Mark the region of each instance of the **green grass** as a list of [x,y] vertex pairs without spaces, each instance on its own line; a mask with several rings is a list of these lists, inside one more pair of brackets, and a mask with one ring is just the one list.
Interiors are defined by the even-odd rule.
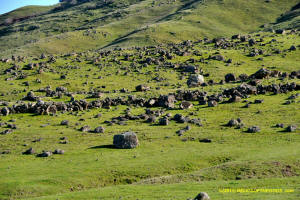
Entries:
[[[124,114],[127,106],[114,106],[110,109],[94,109],[81,112],[62,113],[52,116],[45,116],[29,114],[16,114],[0,117],[1,122],[15,123],[18,128],[10,135],[0,135],[0,152],[10,150],[11,154],[0,154],[0,199],[120,199],[185,199],[195,197],[198,192],[205,191],[214,199],[298,199],[300,166],[299,154],[300,140],[299,129],[292,133],[283,132],[283,128],[273,128],[278,123],[283,123],[287,126],[293,124],[300,125],[299,100],[289,105],[283,105],[289,96],[298,92],[294,91],[286,94],[252,96],[247,100],[264,99],[264,104],[253,104],[248,108],[242,108],[246,103],[220,104],[212,109],[194,102],[194,108],[187,110],[180,110],[177,101],[175,109],[165,111],[174,115],[178,113],[202,119],[203,127],[194,126],[180,138],[175,132],[188,125],[171,122],[169,126],[160,126],[148,124],[141,120],[127,122],[125,126],[116,125],[108,126],[105,121]],[[54,91],[57,86],[66,86],[69,92],[90,91],[106,85],[104,97],[125,97],[132,95],[148,98],[170,93],[180,89],[188,89],[186,85],[188,74],[184,75],[183,80],[179,80],[180,71],[166,67],[162,64],[143,67],[138,72],[130,65],[133,61],[123,61],[124,53],[131,53],[136,65],[140,67],[138,55],[146,51],[128,49],[119,51],[113,51],[111,55],[100,58],[101,70],[98,65],[90,64],[93,59],[99,56],[99,52],[91,51],[75,56],[66,56],[56,55],[56,63],[48,63],[43,73],[39,74],[34,70],[22,70],[28,77],[20,80],[4,81],[13,75],[3,74],[0,79],[0,87],[1,101],[7,101],[11,106],[24,97],[28,91],[51,86]],[[299,51],[285,51],[292,45],[299,44],[299,35],[277,35],[262,32],[260,36],[251,35],[257,39],[263,37],[265,46],[255,45],[254,48],[264,49],[273,55],[264,57],[263,62],[247,56],[251,48],[239,43],[238,48],[231,48],[224,50],[216,49],[211,45],[195,44],[190,51],[200,51],[203,56],[175,56],[170,62],[177,64],[183,63],[191,58],[197,59],[195,65],[199,65],[205,73],[210,73],[206,80],[213,79],[216,83],[223,79],[225,74],[232,72],[237,75],[244,73],[251,75],[263,66],[270,67],[285,72],[291,72],[299,69]],[[105,148],[112,143],[113,135],[130,130],[136,132],[140,141],[140,147],[130,150],[122,150]],[[294,193],[220,193],[218,188],[270,188],[295,189]],[[38,153],[44,150],[63,149],[67,152],[63,155],[54,155],[48,158],[39,158],[34,155],[21,155],[30,146]],[[227,58],[233,58],[233,63],[227,67],[224,62],[206,60],[207,64],[198,62],[202,58],[206,59],[218,51]],[[230,83],[223,85],[216,85],[198,88],[212,94],[240,84],[238,83]],[[92,129],[98,126],[105,126],[105,134],[83,133],[77,129],[88,124]],[[241,118],[246,128],[237,129],[224,126],[231,118]],[[277,80],[275,77],[261,81],[265,85],[276,83],[300,83],[298,79]],[[57,98],[45,97],[44,93],[34,92],[45,101],[69,101],[70,97]],[[24,63],[16,63],[22,67],[30,63],[45,62],[49,59],[42,60],[35,57],[28,57]],[[135,86],[143,83],[151,86],[151,90],[144,93],[135,91]],[[254,134],[246,133],[247,128],[254,125],[261,127],[261,132]],[[145,108],[131,107],[132,114],[137,115],[145,112]],[[15,64],[11,63],[0,63],[1,73]],[[212,143],[200,143],[197,139],[212,138]],[[91,100],[84,94],[76,94],[74,98]],[[70,122],[70,126],[61,126],[60,122],[67,118]],[[60,144],[60,137],[66,137],[69,144]],[[279,55],[273,53],[273,48],[284,51]],[[157,76],[164,78],[162,82],[152,81]],[[60,80],[60,74],[67,74],[67,79]],[[122,88],[128,89],[129,93],[119,93]],[[93,117],[102,112],[102,116],[99,120]],[[150,57],[159,57],[150,50]],[[168,50],[169,46],[163,44],[161,48]],[[23,86],[25,81],[29,81],[29,86]],[[268,43],[274,38],[278,42]],[[121,64],[117,64],[114,59],[120,60]],[[0,126],[0,132],[7,128]],[[37,83],[35,79],[40,79],[42,83]],[[13,118],[17,122],[8,122]],[[32,141],[42,138],[40,142]],[[83,61],[77,63],[76,58]]]
[[[299,179],[295,178],[287,178],[281,179],[273,178],[271,179],[256,180],[226,181],[196,182],[190,183],[186,183],[158,185],[138,185],[140,186],[132,185],[126,186],[108,187],[101,189],[95,189],[82,192],[72,192],[67,194],[40,198],[33,198],[36,199],[56,199],[54,198],[63,199],[148,199],[146,200],[163,199],[167,200],[172,199],[182,199],[193,198],[201,191],[207,191],[212,199],[222,199],[226,200],[237,199],[249,200],[256,199],[272,199],[276,200],[283,199],[293,200],[299,198]],[[283,189],[282,193],[226,193],[218,192],[224,188],[239,189]],[[295,192],[288,192],[293,188]]]
[[5,22],[6,20],[10,18],[11,19],[15,19],[30,16],[42,14],[44,14],[48,12],[55,7],[53,6],[25,6],[12,11],[11,12],[0,15],[0,24],[6,23]]
[[[233,34],[254,32],[260,30],[260,26],[266,24],[275,22],[280,15],[290,10],[297,2],[297,0],[281,1],[275,1],[268,3],[257,0],[245,3],[243,0],[232,0],[220,1],[216,0],[202,1],[177,1],[168,3],[164,1],[155,1],[154,5],[151,0],[137,1],[123,1],[116,2],[110,6],[106,6],[96,9],[89,9],[95,5],[94,1],[81,4],[72,7],[58,12],[47,14],[6,27],[0,28],[1,35],[0,40],[1,45],[0,49],[1,51],[0,56],[9,56],[13,54],[20,55],[37,55],[43,52],[52,53],[52,54],[103,48],[112,48],[118,46],[124,47],[139,46],[174,42],[178,43],[184,40],[197,40],[204,37],[212,37],[229,36]],[[35,30],[27,31],[31,26],[38,24],[39,28]],[[285,23],[292,23],[290,20]],[[90,34],[85,33],[90,30]],[[17,13],[20,11],[16,11],[12,13]]]

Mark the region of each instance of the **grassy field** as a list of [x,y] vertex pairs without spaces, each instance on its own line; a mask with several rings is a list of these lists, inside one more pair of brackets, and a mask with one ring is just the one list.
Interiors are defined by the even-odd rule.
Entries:
[[[122,105],[76,112],[57,113],[56,115],[14,114],[0,117],[0,122],[16,124],[17,128],[12,134],[0,135],[0,153],[8,150],[9,154],[0,154],[0,199],[157,199],[183,199],[192,198],[202,191],[206,192],[214,199],[299,199],[300,187],[299,183],[300,166],[299,153],[300,141],[299,128],[294,132],[285,132],[283,128],[275,128],[275,124],[282,123],[286,126],[294,124],[300,126],[299,98],[289,105],[284,104],[289,97],[298,91],[283,94],[274,95],[270,94],[251,96],[247,100],[252,102],[257,99],[264,99],[263,104],[251,104],[249,108],[243,108],[246,102],[230,103],[221,103],[216,107],[209,107],[193,102],[194,108],[187,110],[178,109],[180,102],[176,102],[176,108],[164,111],[173,115],[180,113],[191,118],[201,118],[203,126],[191,125],[191,129],[180,137],[175,133],[188,125],[172,122],[167,126],[160,126],[156,123],[150,124],[142,120],[128,121],[123,125],[108,125],[105,121],[124,114],[128,106]],[[26,79],[6,80],[13,76],[2,72],[13,66],[14,62],[0,63],[1,78],[0,87],[1,101],[7,102],[9,106],[16,104],[31,90],[44,101],[69,101],[70,97],[45,97],[45,93],[35,91],[50,85],[52,89],[63,85],[78,99],[95,100],[87,94],[76,94],[76,92],[87,92],[99,89],[105,92],[102,98],[126,97],[132,95],[148,98],[188,89],[186,82],[189,74],[183,74],[180,70],[164,67],[167,61],[174,64],[189,63],[191,58],[197,61],[192,65],[197,65],[210,75],[206,78],[206,82],[211,79],[218,83],[227,73],[242,74],[252,74],[262,67],[289,73],[300,68],[299,50],[289,51],[290,46],[299,44],[300,40],[297,34],[279,35],[261,32],[259,36],[255,34],[251,35],[255,40],[264,39],[252,47],[240,42],[236,48],[216,49],[213,44],[195,43],[189,51],[199,53],[183,56],[173,55],[173,59],[157,64],[152,64],[145,67],[138,63],[147,57],[159,58],[154,49],[145,57],[146,51],[133,49],[115,50],[108,56],[101,56],[97,65],[90,62],[99,57],[99,52],[91,51],[75,55],[55,55],[56,59],[55,63],[47,63],[49,58],[28,57],[24,62],[15,63],[22,68],[19,72],[27,75]],[[111,147],[113,135],[129,130],[137,133],[140,143],[139,148],[128,150],[115,149]],[[218,190],[223,188],[270,189],[283,189],[283,193],[223,193]],[[38,153],[47,150],[64,149],[66,154],[42,158],[31,155],[21,155],[30,146]],[[238,82],[221,85],[213,85],[193,89],[207,91],[210,95],[241,84]],[[270,78],[261,81],[264,86],[276,83],[300,83],[299,79],[287,79]],[[92,129],[98,126],[105,126],[105,133],[101,134],[80,132],[79,128],[88,124]],[[225,126],[228,120],[241,118],[246,127],[238,129]],[[38,69],[24,70],[28,63],[40,63],[45,62],[47,66],[42,73],[37,73]],[[207,59],[218,52],[234,61],[229,65],[223,62]],[[256,57],[248,57],[249,53],[254,47],[265,51],[264,55]],[[135,87],[140,84],[148,84],[152,90],[145,92],[136,92]],[[136,115],[145,113],[145,107],[131,107],[131,114]],[[261,127],[261,132],[252,134],[246,132],[247,128],[255,125]],[[205,138],[211,139],[213,143],[203,143],[198,141]],[[69,119],[69,126],[61,126],[60,122]],[[125,54],[131,54],[131,61],[124,61]],[[153,81],[155,77],[163,78],[161,82]],[[162,44],[162,49],[168,50],[169,46]],[[6,126],[0,126],[0,132],[6,130]],[[93,118],[99,113],[103,114],[101,118]],[[128,89],[127,93],[119,92],[123,88]],[[139,70],[131,66],[132,62],[137,65]],[[280,54],[273,53],[277,49],[281,50]],[[60,79],[61,75],[66,75],[66,79]],[[256,59],[263,56],[263,60]],[[206,61],[200,63],[201,58]],[[67,140],[67,144],[60,143]]]

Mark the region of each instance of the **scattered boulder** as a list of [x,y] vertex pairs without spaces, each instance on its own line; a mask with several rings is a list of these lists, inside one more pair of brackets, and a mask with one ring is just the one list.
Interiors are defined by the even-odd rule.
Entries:
[[217,101],[213,100],[209,100],[211,101],[208,101],[208,107],[216,107],[218,105]]
[[211,59],[219,61],[225,61],[225,57],[223,55],[217,54],[219,55],[212,56]]
[[94,130],[94,133],[104,133],[105,129],[104,127],[100,126],[98,128],[97,126]]
[[239,124],[238,120],[234,119],[231,119],[227,124],[227,126],[231,127],[235,127],[235,126],[239,125]]
[[236,76],[232,73],[228,73],[230,74],[226,74],[225,77],[225,82],[227,83],[236,81]]
[[182,101],[181,105],[180,103],[180,108],[183,109],[191,109],[193,106],[194,105],[190,102],[186,101]]
[[256,44],[256,43],[255,39],[251,38],[251,40],[250,38],[248,42],[250,47],[251,46],[252,46]]
[[213,141],[211,139],[205,138],[203,139],[199,139],[199,142],[204,143],[211,143]]
[[63,120],[63,122],[62,120],[60,124],[63,125],[69,125],[69,121],[67,120]]
[[280,128],[284,128],[284,124],[280,123],[275,125],[277,126],[275,127]]
[[288,49],[291,51],[296,51],[298,49],[293,45]]
[[116,148],[123,149],[131,149],[136,148],[139,144],[138,138],[136,134],[133,132],[124,132],[124,133],[116,135],[114,135],[113,139],[113,143]]
[[91,131],[90,130],[90,126],[86,126],[88,125],[82,127],[81,126],[80,131],[85,132]]
[[35,153],[36,152],[32,149],[34,148],[30,148],[28,149],[21,154],[26,155],[30,155]]
[[283,29],[279,29],[275,30],[275,32],[276,34],[280,34],[285,35],[286,33],[287,32]]
[[156,121],[156,116],[154,115],[150,115],[146,121],[146,122],[151,123],[155,123]]
[[65,152],[66,151],[59,149],[57,149],[53,151],[53,154],[64,154]]
[[43,151],[43,152],[37,155],[37,157],[50,157],[52,154],[52,152],[48,151]]
[[175,104],[175,96],[173,95],[161,95],[158,100],[158,106],[168,108],[174,108]]
[[249,127],[247,131],[249,133],[255,133],[260,132],[260,128],[257,126],[251,126],[253,127]]
[[263,68],[262,68],[250,76],[251,78],[260,79],[268,78],[271,74],[271,71],[267,69]]
[[136,91],[142,92],[147,91],[151,90],[150,89],[150,87],[145,85],[139,85],[137,86],[136,87]]
[[228,103],[229,102],[232,103],[236,102],[240,102],[242,100],[240,96],[234,95],[229,99]]
[[1,110],[2,115],[7,116],[9,115],[10,111],[7,107],[3,107]]
[[256,104],[260,104],[264,102],[264,100],[262,99],[257,99],[253,102]]
[[207,193],[203,192],[199,193],[194,199],[195,200],[210,200],[210,198]]
[[188,78],[187,83],[188,87],[195,87],[199,86],[204,83],[204,78],[202,75],[194,74],[193,74]]
[[297,127],[296,125],[291,125],[287,127],[286,130],[288,132],[292,132],[296,131]]
[[39,97],[35,96],[34,92],[32,91],[31,91],[27,93],[26,97],[22,98],[25,100],[31,101],[35,101],[39,100]]
[[0,135],[5,135],[10,134],[14,131],[11,129],[7,129],[5,130],[1,132],[0,131]]
[[15,124],[7,124],[7,128],[13,129],[17,129],[17,125]]
[[93,117],[96,118],[101,118],[102,116],[101,112],[100,114],[99,112],[98,114]]
[[187,122],[187,118],[185,117],[181,114],[176,114],[173,119],[177,122],[179,123],[183,123]]
[[197,67],[192,65],[187,65],[189,66],[185,66],[181,67],[182,71],[184,72],[197,73],[198,72],[198,68]]
[[159,122],[160,125],[169,125],[169,119],[166,117],[164,117],[160,119]]

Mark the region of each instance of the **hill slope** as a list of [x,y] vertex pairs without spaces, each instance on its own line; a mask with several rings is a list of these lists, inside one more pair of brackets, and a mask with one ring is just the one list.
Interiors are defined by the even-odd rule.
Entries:
[[[192,1],[108,0],[67,0],[58,6],[36,16],[20,20],[0,28],[0,42],[1,56],[8,56],[12,53],[29,55],[0,58],[0,199],[61,199],[80,200],[107,199],[178,200],[194,198],[201,191],[207,192],[212,199],[230,200],[234,199],[245,200],[292,200],[299,199],[300,189],[300,111],[300,32],[293,29],[284,32],[258,31],[267,27],[272,29],[281,23],[288,23],[296,19],[293,14],[288,17],[289,13],[297,10],[296,1],[221,0]],[[129,131],[134,132],[140,143],[135,149],[117,149],[113,141],[114,135]],[[241,189],[283,189],[282,193],[256,192],[223,192],[222,188]]]
[[300,3],[296,4],[291,10],[285,13],[278,18],[276,24],[272,27],[275,29],[280,29],[278,28],[285,29],[300,29]]
[[[234,39],[228,38],[217,40],[208,39],[195,42],[185,42],[178,44],[164,44],[142,48],[93,51],[61,55],[26,58],[17,58],[0,62],[0,199],[89,199],[151,199],[180,200],[195,196],[199,191],[207,191],[213,199],[268,200],[288,199],[293,200],[299,198],[300,152],[300,129],[291,127],[299,127],[300,56],[299,49],[300,40],[299,33],[287,32],[286,34],[260,33]],[[135,149],[116,149],[112,146],[113,135],[132,130],[138,135],[140,146]],[[223,187],[236,188],[272,188],[295,190],[287,193],[222,193],[217,190]],[[193,88],[187,85],[189,78],[202,73],[205,82]],[[53,151],[60,148],[66,152],[62,155],[51,155],[47,157],[38,157],[42,151]],[[248,129],[254,126],[261,130],[250,134]],[[193,105],[184,110],[182,105],[188,102]],[[140,84],[144,85],[145,90],[138,89]],[[232,118],[236,121],[228,125]],[[95,131],[98,126],[102,131]],[[168,123],[160,123],[166,119]]]
[[266,2],[259,0],[248,1],[242,0],[192,0],[170,1],[132,0],[110,1],[92,1],[81,1],[77,4],[72,5],[66,4],[53,10],[49,13],[9,25],[0,27],[0,56],[15,54],[40,54],[41,52],[54,53],[59,53],[76,51],[117,46],[139,46],[147,44],[158,44],[164,42],[178,42],[189,39],[196,40],[201,37],[211,37],[228,36],[234,33],[246,33],[259,30],[260,26],[267,23],[274,22],[281,14],[290,10],[299,1],[295,0],[286,0]]

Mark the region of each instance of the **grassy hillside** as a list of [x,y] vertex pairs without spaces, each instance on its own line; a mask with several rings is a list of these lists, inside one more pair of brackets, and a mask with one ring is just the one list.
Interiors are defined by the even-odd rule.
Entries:
[[300,27],[300,3],[296,4],[298,5],[293,6],[291,10],[281,15],[277,20],[277,21],[273,27],[275,29],[280,29],[278,28],[285,29],[299,29]]
[[[8,116],[0,115],[0,199],[177,199],[193,198],[201,191],[208,192],[212,199],[239,199],[243,200],[258,199],[295,199],[299,198],[300,152],[300,135],[299,128],[292,132],[286,131],[289,125],[299,126],[299,72],[297,76],[292,75],[300,68],[299,49],[289,50],[292,45],[297,46],[300,41],[299,34],[291,33],[284,35],[269,33],[251,34],[250,36],[256,43],[249,47],[250,38],[244,42],[239,39],[226,39],[227,48],[218,46],[211,40],[173,45],[164,44],[155,47],[137,48],[109,51],[92,51],[70,54],[27,58],[22,61],[5,61],[0,64],[1,77],[0,81],[1,113],[9,106],[12,110]],[[174,108],[148,107],[152,111],[162,110],[163,114],[151,124],[144,119],[113,120],[121,115],[137,116],[145,113],[146,105],[109,105],[91,109],[59,111],[48,115],[41,115],[31,111],[23,113],[12,113],[18,104],[34,105],[37,101],[29,101],[24,98],[30,90],[44,102],[62,102],[67,104],[71,102],[71,95],[76,100],[82,99],[88,102],[119,98],[128,99],[135,97],[148,99],[171,93],[175,93],[179,90],[205,92],[210,95],[223,93],[225,89],[233,88],[245,83],[252,84],[251,80],[238,80],[226,83],[220,83],[228,73],[233,73],[237,77],[242,74],[251,75],[263,67],[280,71],[281,75],[255,81],[256,87],[289,84],[294,82],[298,89],[276,94],[272,92],[250,95],[235,103],[228,103],[229,97],[223,97],[215,108],[199,104],[200,99],[188,100],[195,106],[185,110],[180,108],[181,100],[177,100]],[[112,145],[113,135],[129,130],[134,132],[139,136],[140,146],[135,149],[115,149]],[[191,65],[201,67],[207,85],[190,88],[186,84],[191,72],[186,72],[179,66]],[[259,188],[280,189],[290,191],[281,193],[223,193],[218,191],[223,188]],[[171,120],[168,126],[159,125],[159,119],[168,114],[172,115],[181,114],[192,119],[200,118],[201,126],[189,122],[181,123]],[[44,158],[36,156],[44,150],[53,152],[56,148],[65,150],[64,155],[54,155]],[[100,125],[105,128],[104,133],[83,132],[79,129],[86,125],[94,129]],[[241,118],[243,124],[239,127],[227,127],[228,120]],[[140,84],[150,85],[150,90],[144,92],[136,91],[135,87]],[[258,126],[262,131],[255,133],[247,133],[250,126]],[[31,147],[35,150],[30,156],[21,154]],[[51,96],[43,90],[48,85],[55,94]],[[220,54],[224,57],[224,61],[213,60],[213,56]],[[58,86],[66,87],[67,91],[54,92]],[[261,55],[249,56],[251,52],[261,50]],[[190,129],[179,136],[178,131],[186,128]],[[69,120],[69,125],[61,125],[62,120]],[[155,61],[145,64],[147,58]],[[283,128],[275,126],[281,123],[285,124]],[[202,140],[208,138],[211,142],[206,143]],[[98,98],[92,94],[102,93]],[[253,103],[261,99],[263,103]],[[11,129],[12,133],[4,134]]]
[[[207,192],[211,199],[267,200],[300,199],[300,111],[300,33],[296,30],[288,30],[282,33],[269,30],[298,28],[299,0],[172,0],[168,1],[138,0],[79,0],[66,1],[53,7],[26,7],[0,16],[1,21],[8,17],[23,18],[8,25],[0,25],[0,200],[19,199],[77,199],[172,200],[192,199],[200,192]],[[140,145],[133,149],[118,149],[113,144],[113,136],[130,130],[137,135]],[[236,192],[237,189],[260,190],[260,192]],[[277,189],[283,192],[266,192],[262,189]],[[24,19],[31,13],[38,13],[34,17]],[[232,193],[222,190],[233,189]]]
[[55,7],[53,6],[26,6],[21,8],[20,8],[10,12],[0,15],[0,23],[1,25],[5,25],[7,23],[13,23],[14,20],[26,17],[31,16],[37,15],[44,14],[50,11]]
[[273,1],[269,2],[258,0],[251,1],[239,0],[208,0],[204,1],[186,0],[177,1],[123,0],[103,3],[105,1],[83,1],[76,5],[66,6],[62,6],[61,9],[54,9],[51,14],[47,14],[7,26],[0,27],[0,56],[7,56],[14,54],[36,55],[43,52],[52,53],[65,53],[75,51],[83,51],[91,49],[108,48],[118,46],[139,46],[164,43],[167,42],[179,42],[185,40],[195,40],[205,37],[214,37],[227,36],[237,33],[246,33],[259,30],[259,27],[267,23],[275,22],[280,15],[290,10],[299,1],[295,0]]

